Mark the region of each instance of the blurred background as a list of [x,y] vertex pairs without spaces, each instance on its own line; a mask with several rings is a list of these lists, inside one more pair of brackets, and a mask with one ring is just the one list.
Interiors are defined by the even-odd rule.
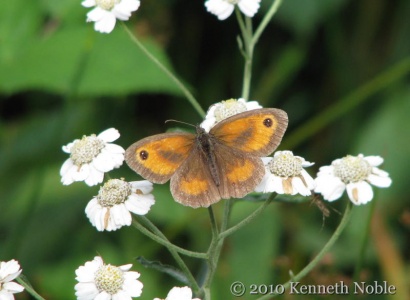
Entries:
[[[0,13],[0,261],[17,259],[34,288],[46,299],[74,299],[75,269],[100,254],[107,263],[118,265],[133,263],[144,284],[142,299],[164,298],[171,287],[182,284],[152,269],[146,269],[135,260],[138,256],[176,266],[166,249],[129,227],[113,232],[97,232],[85,216],[84,209],[89,200],[98,193],[99,186],[88,187],[82,181],[65,187],[60,182],[59,169],[68,157],[60,148],[77,138],[113,127],[120,131],[121,137],[115,142],[125,148],[140,138],[165,131],[174,125],[164,123],[168,118],[196,124],[202,119],[174,84],[132,43],[119,23],[109,36],[95,32],[92,25],[85,22],[87,10],[74,0],[4,1]],[[250,98],[267,107],[278,107],[288,112],[290,124],[280,149],[288,149],[316,164],[307,170],[314,177],[319,167],[348,154],[380,155],[386,160],[382,167],[394,180],[390,189],[375,189],[375,204],[355,208],[349,224],[335,245],[322,261],[302,282],[308,284],[334,284],[342,280],[347,284],[351,283],[356,264],[361,261],[360,280],[370,283],[386,281],[397,288],[397,295],[379,298],[408,299],[410,282],[410,206],[408,184],[410,143],[408,131],[410,127],[410,0],[304,0],[284,0],[277,14],[264,32],[256,49]],[[241,96],[243,61],[237,45],[238,26],[234,15],[222,23],[204,9],[203,1],[160,0],[143,1],[140,8],[126,24],[150,50],[185,82],[205,111],[212,103]],[[339,223],[347,200],[345,195],[341,200],[327,205],[331,215],[327,217],[309,200],[302,204],[274,202],[260,217],[226,241],[212,291],[214,299],[233,299],[228,286],[237,279],[247,284],[279,284],[289,280],[289,270],[296,274],[320,251]],[[206,251],[210,238],[209,216],[207,210],[182,207],[172,200],[168,185],[156,185],[154,192],[157,202],[147,216],[177,245],[196,251]],[[259,207],[258,203],[242,201],[233,206],[232,225]],[[138,176],[125,165],[109,173],[111,177],[139,180]],[[203,268],[202,261],[187,258],[186,262],[197,276]],[[255,29],[272,1],[262,0],[262,7],[254,19]],[[223,200],[214,207],[220,219],[223,207]],[[364,258],[360,261],[360,251],[364,238],[366,242]],[[27,293],[19,293],[15,299],[31,299]],[[284,294],[283,299],[297,299],[302,296]],[[361,299],[371,299],[373,295],[363,295]],[[242,299],[257,299],[248,295]],[[320,298],[338,298],[334,295]]]

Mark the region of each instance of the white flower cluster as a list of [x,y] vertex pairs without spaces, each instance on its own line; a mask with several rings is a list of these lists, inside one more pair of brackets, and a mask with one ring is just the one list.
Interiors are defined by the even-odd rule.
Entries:
[[[131,13],[137,10],[140,6],[140,0],[84,0],[81,4],[86,8],[94,7],[91,11],[87,13],[87,22],[95,22],[94,29],[99,32],[104,33],[111,33],[116,24],[116,20],[127,21],[131,17]],[[218,20],[225,20],[231,15],[235,8],[236,5],[242,13],[248,17],[253,17],[259,9],[261,0],[209,0],[204,3],[207,11],[217,16]]]

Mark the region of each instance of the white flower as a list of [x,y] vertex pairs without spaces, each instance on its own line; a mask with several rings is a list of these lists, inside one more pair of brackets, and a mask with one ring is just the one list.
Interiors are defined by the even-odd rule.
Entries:
[[226,100],[212,105],[208,110],[204,121],[199,125],[208,132],[215,124],[229,117],[239,113],[255,109],[262,108],[257,101],[250,101],[248,102],[242,98],[238,99],[239,100],[233,99]]
[[78,300],[91,300],[95,299],[102,300],[128,300],[134,297],[139,297],[142,292],[143,284],[136,279],[141,275],[137,272],[129,271],[132,266],[132,264],[125,265],[118,267],[103,263],[102,257],[96,256],[93,261],[86,262],[84,266],[80,266],[75,272],[78,283],[75,285],[76,295]]
[[132,219],[131,212],[140,215],[145,215],[149,211],[151,206],[155,203],[154,196],[150,193],[153,189],[153,184],[147,180],[142,181],[128,182],[118,179],[111,179],[104,184],[100,189],[98,195],[91,200],[86,207],[85,211],[87,216],[92,224],[99,231],[113,231],[125,226],[131,225]]
[[139,8],[140,4],[140,0],[84,0],[81,4],[85,7],[92,7],[96,6],[94,9],[87,13],[87,22],[95,22],[94,29],[102,33],[110,33],[114,28],[116,23],[116,19],[125,21],[129,19],[131,15],[131,12],[135,11]]
[[[184,286],[186,287],[175,287],[170,290],[166,298],[164,299],[163,300],[201,300],[198,298],[192,298],[192,290],[188,287]],[[158,298],[154,298],[154,300],[161,300],[163,299]]]
[[299,194],[305,196],[311,195],[311,191],[315,187],[313,178],[304,170],[304,167],[312,166],[313,164],[298,156],[294,156],[291,151],[277,151],[272,159],[272,157],[261,158],[265,165],[265,175],[259,185],[255,189],[256,192],[262,192],[266,193],[271,192],[275,192],[279,194],[288,194],[292,195]]
[[373,199],[373,191],[370,183],[375,186],[384,188],[390,186],[392,182],[387,172],[381,170],[376,167],[383,163],[383,159],[379,156],[370,156],[364,157],[361,153],[357,157],[349,155],[341,159],[337,159],[332,162],[331,166],[324,166],[320,168],[317,175],[315,192],[323,194],[324,200],[333,201],[341,197],[346,188],[350,200],[356,205],[365,204]]
[[7,262],[0,262],[0,300],[14,300],[13,294],[21,292],[24,290],[24,287],[12,281],[19,276],[22,271],[19,264],[16,260],[11,260]]
[[61,180],[64,185],[68,185],[76,181],[84,181],[87,185],[92,186],[102,182],[103,181],[104,173],[109,171],[122,165],[124,158],[124,149],[120,146],[110,143],[119,138],[120,134],[116,129],[111,128],[104,131],[98,135],[85,136],[80,140],[77,139],[67,145],[62,147],[63,151],[70,154],[70,158],[65,161],[60,170]]
[[249,17],[253,17],[256,13],[260,6],[260,0],[207,0],[205,4],[207,11],[217,16],[219,20],[224,20],[229,17],[233,13],[234,8],[237,4],[242,13]]

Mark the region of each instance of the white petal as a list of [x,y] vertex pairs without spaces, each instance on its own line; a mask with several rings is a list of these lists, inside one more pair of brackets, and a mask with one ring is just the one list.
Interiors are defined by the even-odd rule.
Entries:
[[15,279],[21,272],[19,263],[16,260],[12,259],[12,260],[5,262],[1,262],[0,269],[0,283],[9,281]]
[[94,8],[94,9],[87,13],[87,22],[94,21],[94,22],[103,19],[106,14],[108,13],[110,13],[105,10],[104,10],[98,6]]
[[117,19],[124,20],[124,21],[129,19],[131,15],[131,12],[136,11],[141,3],[139,1],[131,0],[122,0],[122,1],[113,7],[112,11],[113,12]]
[[81,4],[82,6],[87,7],[91,7],[96,6],[96,4],[95,0],[84,0]]
[[85,183],[90,186],[93,186],[102,182],[104,177],[104,173],[97,170],[93,167],[90,167],[89,170],[89,174],[87,178],[85,179]]
[[112,142],[116,140],[120,137],[120,134],[118,130],[114,128],[110,128],[102,132],[98,135],[98,138],[101,139],[107,143]]
[[[140,273],[139,272],[131,271],[127,271],[129,272],[125,272],[124,275],[125,280],[135,280],[139,278],[140,277]],[[123,267],[125,266],[121,266],[120,269],[123,270]],[[128,268],[128,269],[129,270],[131,267]],[[130,264],[131,266],[133,265],[131,264]],[[128,266],[127,264],[126,266]]]
[[131,296],[126,292],[122,290],[121,290],[116,293],[117,294],[112,295],[112,298],[109,299],[116,300],[132,300]]
[[13,295],[4,290],[0,290],[0,300],[13,300],[15,299]]
[[364,157],[364,158],[371,166],[376,167],[382,164],[384,160],[383,159],[382,157],[378,156],[366,156],[368,157]]
[[75,290],[76,290],[75,294],[77,297],[77,299],[85,300],[94,299],[99,293],[99,292],[95,284],[91,282],[87,282],[89,283],[79,283],[75,285]]
[[373,191],[371,187],[367,182],[362,181],[360,182],[347,184],[347,189],[348,195],[351,201],[356,205],[365,204],[372,200],[373,196]]
[[243,13],[249,17],[253,17],[256,13],[258,10],[260,6],[260,0],[240,0],[238,3],[238,5],[240,9],[242,12]]
[[62,147],[62,150],[66,153],[71,153],[71,149],[75,142],[79,140],[77,139],[72,142]]
[[92,164],[95,169],[103,173],[113,170],[115,166],[115,162],[112,160],[111,155],[111,154],[106,152],[102,152],[99,154],[93,159]]
[[324,175],[326,176],[320,176],[315,179],[316,187],[314,192],[321,193],[326,201],[333,201],[339,199],[342,195],[345,189],[345,185],[339,178],[332,176]]
[[305,185],[301,179],[302,178],[297,177],[293,177],[292,179],[292,183],[293,193],[291,194],[295,194],[298,193],[303,196],[310,196],[311,194],[311,190],[307,187]]
[[238,102],[244,103],[242,104],[245,104],[247,111],[255,109],[262,108],[262,106],[256,101],[248,101],[244,100],[246,99],[240,98],[239,97]]
[[228,1],[220,0],[208,0],[205,4],[207,11],[217,16],[219,20],[223,20],[229,17],[232,13],[234,9],[234,5],[227,2]]
[[375,186],[382,188],[386,188],[390,186],[392,182],[391,178],[387,177],[378,176],[373,174],[370,174],[367,179],[369,182]]
[[18,284],[14,282],[7,282],[3,284],[2,288],[6,289],[7,290],[12,293],[18,293],[23,291],[24,289],[24,287],[19,284]]
[[98,21],[96,21],[94,27],[96,31],[103,33],[110,33],[114,28],[116,23],[116,19],[114,14],[110,12],[106,12],[106,13],[103,18]]
[[154,196],[149,194],[150,195],[131,195],[129,196],[127,201],[124,203],[127,209],[135,214],[142,215],[143,215],[147,214],[150,209],[151,206],[155,203]]
[[125,152],[124,148],[120,146],[115,144],[107,143],[105,147],[104,146],[104,150],[113,154],[123,154]]
[[186,300],[187,299],[191,300],[192,298],[192,292],[190,288],[188,287],[175,287],[171,289],[167,296],[167,299],[173,300],[173,299],[177,300],[176,299]]
[[313,190],[315,187],[315,183],[314,179],[310,176],[310,174],[305,171],[307,170],[302,169],[301,174],[309,190]]
[[373,167],[372,169],[372,173],[379,176],[384,177],[389,177],[389,173],[380,169],[376,167]]
[[140,281],[136,280],[125,279],[123,284],[124,290],[126,290],[131,297],[138,297],[141,295],[142,291],[143,285]]
[[132,191],[135,192],[136,190],[140,190],[143,194],[147,194],[152,192],[153,188],[153,184],[150,181],[144,180],[140,181],[137,181],[129,182],[131,185]]
[[79,168],[76,166],[70,170],[71,174],[72,177],[74,181],[82,181],[89,177],[91,172],[91,168],[89,164],[84,164]]
[[266,166],[273,158],[271,157],[264,157],[260,158],[262,159],[264,165]]
[[283,179],[279,177],[272,175],[270,179],[270,181],[271,181],[269,186],[266,187],[268,187],[270,192],[275,192],[279,194],[283,194],[285,193],[283,189],[283,182],[282,184]]
[[[125,274],[126,274],[130,273],[128,271],[132,268],[132,264],[128,264],[124,265],[117,267],[122,271],[124,272],[124,276],[123,274],[124,278],[126,277]],[[140,273],[134,272],[138,274]]]
[[104,291],[100,293],[95,297],[95,299],[93,300],[111,300],[111,295]]
[[122,226],[127,226],[131,225],[132,219],[130,212],[127,210],[124,204],[120,204],[118,205],[114,205],[111,209],[111,216],[114,222],[118,227],[118,228]]

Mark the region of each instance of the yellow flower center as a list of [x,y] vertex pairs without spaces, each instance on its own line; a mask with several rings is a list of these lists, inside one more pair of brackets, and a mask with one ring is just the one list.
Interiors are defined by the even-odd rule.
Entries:
[[96,0],[96,5],[105,10],[110,10],[117,4],[121,2],[121,0]]
[[124,278],[123,273],[118,267],[112,266],[110,264],[101,266],[96,272],[94,278],[97,289],[101,292],[104,291],[111,295],[113,295],[120,291],[124,282]]
[[105,146],[105,142],[100,139],[95,136],[97,135],[93,135],[89,136],[83,136],[82,139],[75,142],[72,147],[70,157],[75,165],[79,167],[83,165],[91,162],[101,151]]
[[242,112],[247,111],[246,105],[244,103],[240,102],[235,99],[228,99],[230,100],[222,101],[221,105],[216,108],[214,113],[215,115],[216,121],[218,122],[229,117]]
[[273,174],[277,176],[286,178],[291,177],[299,176],[303,168],[302,165],[302,159],[298,157],[295,157],[291,152],[285,152],[275,156],[268,164],[268,168],[271,172]]
[[339,177],[344,183],[357,182],[365,180],[372,172],[372,167],[366,160],[361,157],[356,157],[348,155],[336,163],[331,163],[334,168],[334,172],[335,176]]
[[131,192],[131,187],[129,183],[125,181],[118,179],[112,179],[108,181],[101,187],[97,196],[97,199],[100,205],[104,207],[111,207],[118,204],[124,203],[127,199]]

